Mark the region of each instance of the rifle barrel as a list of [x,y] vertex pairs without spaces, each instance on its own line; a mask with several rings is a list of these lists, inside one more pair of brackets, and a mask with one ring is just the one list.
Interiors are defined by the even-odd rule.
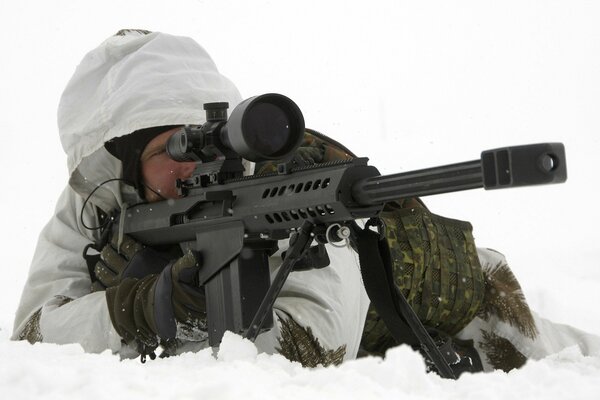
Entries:
[[360,205],[374,205],[403,198],[416,197],[485,187],[486,190],[535,185],[561,183],[566,181],[567,177],[565,150],[563,143],[539,143],[528,145],[505,147],[482,152],[480,160],[466,162],[390,175],[370,177],[359,180],[352,187],[352,198]]
[[484,186],[482,169],[480,160],[471,161],[396,174],[378,176],[364,179],[356,183],[352,189],[352,194],[355,201],[361,205],[374,205],[403,198],[430,195],[480,188]]

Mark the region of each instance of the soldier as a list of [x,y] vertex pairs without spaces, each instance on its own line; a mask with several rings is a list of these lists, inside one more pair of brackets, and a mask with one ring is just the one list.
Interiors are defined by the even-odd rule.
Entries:
[[[70,180],[58,202],[55,214],[41,234],[15,320],[13,339],[54,343],[80,343],[87,352],[100,352],[109,349],[124,356],[152,354],[160,342],[171,353],[208,347],[203,291],[193,285],[194,274],[200,267],[191,254],[159,254],[127,238],[121,243],[113,236],[98,258],[87,265],[81,254],[89,244],[99,241],[103,215],[136,203],[178,197],[174,191],[176,178],[188,178],[193,169],[191,163],[175,163],[166,156],[164,146],[176,126],[205,123],[203,103],[227,101],[232,108],[242,100],[236,87],[219,72],[208,54],[192,39],[138,30],[124,30],[107,40],[84,57],[62,95],[58,111],[59,133],[68,158]],[[331,262],[330,268],[292,273],[275,304],[275,327],[257,338],[258,349],[269,353],[281,352],[305,365],[330,364],[353,358],[357,353],[368,303],[361,281],[356,258],[350,249],[330,247],[328,251]],[[280,251],[271,257],[271,268],[275,271],[281,262],[282,242]],[[294,355],[291,349],[305,349]]]
[[[98,256],[82,258],[82,252],[101,239],[99,228],[112,210],[125,210],[128,205],[177,198],[175,180],[189,178],[196,164],[174,162],[165,153],[165,143],[181,125],[204,123],[203,103],[227,101],[232,108],[242,99],[234,85],[220,74],[207,53],[191,39],[139,30],[122,30],[85,56],[63,94],[58,112],[60,138],[68,157],[69,183],[58,202],[55,215],[42,231],[15,320],[13,339],[54,343],[79,343],[87,352],[101,352],[108,348],[124,357],[153,355],[159,345],[167,355],[208,347],[203,290],[193,283],[201,266],[191,253],[183,254],[176,248],[158,251],[127,238],[111,237]],[[521,366],[528,357],[538,358],[577,343],[587,353],[599,350],[598,339],[575,329],[546,322],[530,311],[518,283],[500,252],[476,248],[469,223],[433,215],[419,199],[407,199],[388,204],[382,218],[391,253],[394,281],[437,341],[451,341],[453,350],[472,362],[470,370],[512,369]],[[260,351],[281,354],[306,366],[337,364],[361,354],[382,354],[396,343],[375,310],[370,310],[356,257],[350,248],[326,247],[331,263],[327,268],[291,273],[274,306],[275,328],[258,336],[256,344]],[[347,148],[316,132],[308,130],[298,154],[308,164],[354,157]],[[247,173],[267,173],[274,163],[247,164]],[[287,246],[283,241],[269,263],[274,272],[281,263],[281,253]]]

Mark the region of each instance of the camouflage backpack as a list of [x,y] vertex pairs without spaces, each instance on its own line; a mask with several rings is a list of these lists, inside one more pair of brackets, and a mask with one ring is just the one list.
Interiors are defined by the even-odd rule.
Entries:
[[[424,326],[435,329],[451,336],[463,329],[476,315],[480,310],[484,301],[485,285],[483,273],[476,251],[471,223],[447,218],[433,214],[425,207],[419,199],[406,199],[386,204],[381,216],[385,229],[385,234],[390,250],[394,280]],[[386,350],[397,344],[372,305],[368,312],[360,349],[370,354],[384,355]]]

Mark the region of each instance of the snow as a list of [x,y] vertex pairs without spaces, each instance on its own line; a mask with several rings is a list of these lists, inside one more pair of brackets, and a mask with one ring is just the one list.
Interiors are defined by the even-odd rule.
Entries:
[[423,361],[415,352],[403,346],[389,351],[385,361],[375,357],[347,362],[338,367],[307,369],[278,355],[270,356],[258,353],[252,343],[233,334],[227,334],[216,358],[209,349],[197,353],[147,362],[143,365],[137,360],[120,360],[108,352],[97,355],[85,354],[78,345],[59,346],[46,344],[11,343],[2,338],[0,349],[3,359],[12,361],[0,363],[0,385],[3,398],[20,399],[42,398],[49,399],[80,398],[94,399],[107,398],[151,399],[168,398],[187,399],[198,398],[225,399],[305,399],[316,398],[339,399],[371,399],[394,398],[420,399],[431,398],[465,399],[498,398],[552,398],[595,399],[598,394],[598,373],[600,369],[600,358],[583,357],[574,349],[569,349],[539,362],[530,362],[524,369],[509,373],[497,372],[486,374],[465,375],[458,381],[444,380],[433,374],[425,374]]
[[456,383],[425,373],[421,357],[404,347],[391,350],[385,360],[371,358],[348,362],[339,367],[307,370],[280,357],[258,354],[251,343],[229,334],[215,358],[209,351],[140,363],[136,360],[123,360],[110,354],[85,354],[78,345],[29,344],[9,341],[15,311],[39,232],[51,215],[58,195],[67,182],[66,159],[59,145],[55,119],[57,103],[64,86],[84,54],[120,28],[145,28],[193,37],[207,49],[223,73],[233,80],[245,97],[268,92],[280,92],[297,101],[309,126],[332,136],[366,157],[385,174],[474,159],[484,150],[509,145],[551,141],[565,142],[570,180],[561,185],[488,192],[479,190],[425,198],[430,208],[440,214],[473,222],[477,244],[505,252],[532,308],[545,317],[600,335],[600,267],[597,256],[600,220],[596,182],[600,124],[600,3],[591,1],[488,0],[411,2],[398,0],[349,1],[181,0],[176,3],[152,0],[85,2],[61,0],[51,1],[1,1],[0,123],[5,150],[0,158],[2,229],[0,240],[3,259],[0,298],[0,398],[201,398],[379,398],[600,398],[600,356],[586,357],[573,347],[539,361],[530,361],[522,370],[462,376]]

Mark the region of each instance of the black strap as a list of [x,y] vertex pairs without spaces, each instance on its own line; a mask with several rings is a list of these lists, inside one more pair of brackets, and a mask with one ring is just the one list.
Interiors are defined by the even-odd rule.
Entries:
[[402,343],[418,347],[420,343],[404,319],[400,316],[398,311],[394,305],[396,303],[395,296],[391,289],[393,286],[393,278],[389,269],[385,268],[384,258],[389,259],[389,250],[386,246],[383,250],[379,237],[379,233],[366,229],[357,231],[357,247],[363,280],[368,296],[375,308],[398,343]]
[[92,283],[96,282],[98,280],[95,274],[94,270],[96,265],[100,259],[100,254],[88,254],[90,248],[94,250],[98,253],[100,253],[102,249],[108,242],[108,234],[110,230],[110,226],[106,226],[106,220],[109,216],[103,210],[96,206],[96,212],[98,216],[99,224],[98,226],[105,226],[101,231],[101,238],[99,242],[86,245],[83,251],[83,257],[86,262],[88,270]]
[[94,271],[96,265],[100,260],[100,254],[88,254],[89,248],[95,249],[95,244],[91,243],[86,245],[83,251],[83,258],[85,259],[92,284],[98,280]]
[[364,285],[370,300],[390,331],[395,340],[400,344],[407,344],[420,349],[431,362],[439,374],[444,378],[457,379],[449,363],[455,361],[446,359],[412,309],[405,298],[394,283],[391,267],[391,258],[387,241],[377,232],[371,230],[368,223],[366,229],[360,229],[357,225],[353,226],[354,243],[358,251]]

